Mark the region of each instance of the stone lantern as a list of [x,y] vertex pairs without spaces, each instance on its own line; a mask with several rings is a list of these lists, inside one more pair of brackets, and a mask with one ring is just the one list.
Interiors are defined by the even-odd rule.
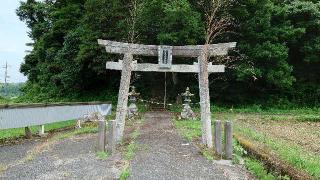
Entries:
[[131,92],[129,92],[129,100],[130,104],[128,108],[128,117],[131,118],[136,115],[138,114],[138,109],[136,104],[137,100],[137,98],[140,94],[141,93],[137,93],[135,88],[133,85],[131,88]]
[[186,92],[181,95],[184,97],[184,102],[183,106],[184,106],[182,111],[181,114],[181,118],[184,119],[194,119],[195,117],[195,115],[190,106],[191,101],[191,97],[195,96],[190,91],[188,86],[186,89]]

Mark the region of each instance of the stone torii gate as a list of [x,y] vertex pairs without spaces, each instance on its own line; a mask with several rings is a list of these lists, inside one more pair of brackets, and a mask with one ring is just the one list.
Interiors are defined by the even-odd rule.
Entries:
[[[107,53],[120,54],[124,54],[124,59],[117,62],[106,62],[106,69],[115,70],[122,70],[121,77],[116,114],[116,141],[120,141],[123,136],[126,115],[127,111],[128,97],[131,75],[131,71],[156,72],[169,72],[192,73],[198,73],[199,77],[199,88],[202,126],[202,143],[212,148],[212,140],[211,119],[210,106],[208,80],[208,73],[217,73],[225,71],[225,65],[212,65],[212,63],[206,64],[206,57],[227,55],[228,51],[236,46],[236,42],[216,44],[202,45],[175,46],[149,45],[126,43],[98,39],[98,44],[104,46]],[[159,60],[158,64],[142,63],[137,63],[137,61],[133,61],[133,55],[152,56],[158,56]],[[189,57],[194,57],[198,58],[198,62],[196,62],[192,65],[182,64],[172,64],[172,56]],[[208,50],[206,55],[205,50]]]

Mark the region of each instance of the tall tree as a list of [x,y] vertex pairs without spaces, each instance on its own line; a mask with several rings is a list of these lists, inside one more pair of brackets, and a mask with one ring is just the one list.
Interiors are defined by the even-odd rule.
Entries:
[[[234,52],[237,61],[214,59],[220,63],[227,63],[227,71],[223,74],[210,76],[210,98],[218,102],[234,104],[238,103],[281,102],[293,101],[305,105],[310,104],[315,105],[319,104],[320,94],[319,90],[320,74],[319,58],[320,44],[319,19],[320,3],[316,0],[232,0],[232,5],[225,9],[224,13],[231,14],[237,26],[225,30],[230,32],[213,38],[213,43],[232,41],[238,41],[238,51]],[[116,89],[120,78],[119,73],[105,70],[105,62],[119,58],[114,55],[107,55],[102,48],[97,45],[98,38],[122,41],[128,41],[128,35],[130,31],[127,21],[130,16],[128,1],[120,0],[28,0],[21,3],[16,15],[30,27],[29,35],[33,41],[28,44],[33,46],[33,50],[25,57],[25,61],[21,66],[21,70],[28,78],[28,82],[23,91],[35,94],[40,99],[47,100],[53,97],[67,97],[84,94],[107,87],[109,91]],[[136,15],[135,31],[137,41],[144,44],[165,44],[174,45],[197,44],[205,44],[206,38],[206,17],[203,15],[207,7],[200,4],[209,4],[213,0],[146,0],[141,3],[141,9]],[[198,90],[197,84],[190,81],[191,75],[174,76],[174,83],[168,82],[170,87],[169,96],[173,98],[186,86],[190,86],[193,91]],[[162,80],[163,76],[159,74],[144,74],[135,85],[142,90],[147,86],[160,87],[158,82],[153,82],[155,78]],[[151,90],[141,93],[151,96]],[[174,59],[178,63],[185,59]],[[162,94],[159,87],[156,94]],[[143,57],[138,61],[147,61]],[[223,14],[217,13],[218,17]]]

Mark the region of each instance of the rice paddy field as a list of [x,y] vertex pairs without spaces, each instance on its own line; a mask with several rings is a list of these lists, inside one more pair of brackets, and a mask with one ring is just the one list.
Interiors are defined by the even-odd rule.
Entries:
[[[315,179],[320,179],[320,116],[319,111],[315,110],[267,111],[261,111],[257,112],[253,110],[233,109],[228,110],[217,111],[212,114],[212,121],[217,120],[229,120],[233,122],[234,135],[239,136],[247,140],[251,144],[268,153],[268,155],[276,157],[275,159],[279,159],[279,162],[273,162],[276,164],[283,163],[291,168],[296,169]],[[258,179],[291,179],[282,172],[272,172],[272,168],[264,161],[254,157],[244,157],[246,165]],[[186,120],[182,121],[175,120],[176,126],[184,135],[188,140],[199,140],[201,136],[201,123],[199,120],[195,121]],[[245,150],[240,150],[245,152],[245,153],[241,152],[243,156],[247,153]],[[235,146],[235,151],[238,151],[236,144]]]

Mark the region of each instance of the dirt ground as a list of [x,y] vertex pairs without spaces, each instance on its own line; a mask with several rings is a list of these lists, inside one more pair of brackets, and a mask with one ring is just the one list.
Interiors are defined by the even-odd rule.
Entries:
[[282,116],[278,117],[277,116],[278,120],[270,120],[269,116],[263,115],[259,115],[237,114],[235,116],[236,122],[241,126],[248,127],[253,129],[258,132],[265,134],[273,138],[277,138],[302,147],[305,150],[311,152],[315,154],[320,155],[320,122],[303,122],[295,121],[294,117],[286,116]]

